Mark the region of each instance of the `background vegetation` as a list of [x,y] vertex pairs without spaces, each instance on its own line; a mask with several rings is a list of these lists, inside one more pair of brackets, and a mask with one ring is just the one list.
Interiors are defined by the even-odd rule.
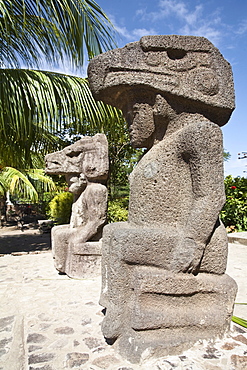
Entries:
[[230,175],[225,178],[225,182],[226,202],[221,213],[221,218],[223,222],[226,227],[228,232],[243,231],[247,231],[247,178],[243,177],[238,177],[234,178]]

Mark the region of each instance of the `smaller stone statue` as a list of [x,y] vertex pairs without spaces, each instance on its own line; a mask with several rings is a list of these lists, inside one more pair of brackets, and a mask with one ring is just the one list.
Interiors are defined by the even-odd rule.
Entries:
[[73,144],[60,151],[49,154],[45,157],[47,174],[64,174],[69,186],[69,190],[74,196],[70,224],[55,226],[52,230],[52,248],[55,261],[55,267],[59,272],[64,273],[73,278],[79,278],[92,275],[96,275],[100,273],[101,252],[101,243],[102,229],[106,222],[107,206],[107,192],[106,183],[108,175],[109,162],[108,159],[108,144],[105,134],[97,134],[92,137],[84,137]]

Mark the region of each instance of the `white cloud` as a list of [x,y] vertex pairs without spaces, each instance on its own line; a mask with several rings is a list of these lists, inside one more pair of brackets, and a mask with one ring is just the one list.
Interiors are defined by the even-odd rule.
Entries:
[[[140,15],[143,21],[156,22],[160,21],[164,19],[168,19],[173,33],[174,31],[181,34],[190,35],[203,36],[208,38],[215,44],[217,44],[221,38],[222,35],[220,29],[221,23],[221,19],[216,9],[213,14],[210,14],[210,16],[205,16],[203,4],[200,4],[192,8],[188,6],[187,2],[180,0],[160,0],[156,11],[148,13],[145,9],[141,9],[136,12]],[[171,25],[175,23],[175,21],[177,26],[171,26]],[[176,18],[178,21],[176,23]]]
[[141,38],[142,36],[151,35],[155,35],[156,33],[156,31],[155,30],[151,28],[152,29],[139,28],[141,29],[134,29],[132,32],[132,34],[138,38]]
[[221,32],[218,30],[214,28],[209,25],[203,24],[205,25],[203,25],[196,27],[186,25],[180,29],[182,34],[198,36],[202,36],[208,38],[213,44],[217,46],[221,38]]
[[146,29],[148,28],[136,28],[132,30],[129,30],[124,26],[121,27],[117,22],[113,16],[110,16],[111,21],[113,24],[117,32],[120,36],[121,38],[125,38],[128,41],[139,40],[142,36],[149,35],[153,35],[157,34],[157,30],[156,32],[154,28]]
[[145,9],[140,9],[135,13],[140,16],[144,19],[155,22],[161,19],[163,19],[172,15],[177,17],[189,24],[191,24],[197,21],[198,17],[200,17],[204,6],[200,5],[196,6],[194,10],[192,11],[189,10],[186,5],[183,1],[175,0],[160,0],[159,2],[157,11],[147,13]]
[[241,35],[247,32],[247,20],[244,20],[239,26],[237,30],[235,32],[240,35]]

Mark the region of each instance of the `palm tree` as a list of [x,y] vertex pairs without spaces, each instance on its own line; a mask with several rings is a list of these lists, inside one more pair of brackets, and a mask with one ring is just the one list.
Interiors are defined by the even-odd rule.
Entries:
[[[92,96],[86,79],[50,72],[31,69],[20,69],[20,65],[25,63],[28,68],[33,67],[38,68],[44,58],[50,63],[56,63],[65,61],[73,67],[80,67],[84,65],[85,59],[89,59],[98,54],[115,46],[113,37],[114,31],[108,18],[94,0],[16,0],[12,1],[0,0],[0,165],[2,169],[14,167],[24,173],[23,168],[37,167],[46,152],[57,149],[61,142],[56,133],[71,126],[75,132],[86,133],[90,131],[103,132],[103,122],[109,128],[111,124],[122,119],[120,112],[99,102],[95,102]],[[0,177],[0,183],[4,182],[5,170]],[[28,182],[21,182],[27,186]],[[10,168],[6,172],[11,173]]]

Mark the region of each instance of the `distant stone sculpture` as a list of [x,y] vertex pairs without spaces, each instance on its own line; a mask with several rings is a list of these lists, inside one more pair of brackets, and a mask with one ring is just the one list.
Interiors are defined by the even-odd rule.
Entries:
[[98,56],[90,62],[88,72],[90,86],[95,98],[122,109],[128,123],[132,147],[148,149],[130,176],[130,198],[128,222],[109,224],[104,228],[102,249],[103,283],[100,303],[107,309],[102,326],[103,335],[117,347],[122,355],[133,362],[138,362],[142,356],[176,354],[189,347],[198,340],[223,336],[229,327],[237,288],[234,280],[225,274],[227,258],[227,237],[225,229],[219,219],[219,213],[225,201],[223,177],[223,154],[221,126],[226,124],[234,108],[234,91],[231,68],[229,64],[220,53],[207,39],[200,37],[171,35],[167,36],[147,36],[136,42]]
[[106,222],[107,204],[107,189],[105,185],[108,175],[108,144],[105,134],[97,134],[92,137],[84,137],[73,144],[60,151],[49,154],[45,157],[46,165],[46,173],[51,174],[64,174],[69,186],[69,190],[74,196],[70,224],[55,226],[52,230],[52,247],[55,264],[56,269],[60,272],[65,273],[69,276],[75,278],[80,278],[100,274],[101,258],[101,243],[102,229]]

